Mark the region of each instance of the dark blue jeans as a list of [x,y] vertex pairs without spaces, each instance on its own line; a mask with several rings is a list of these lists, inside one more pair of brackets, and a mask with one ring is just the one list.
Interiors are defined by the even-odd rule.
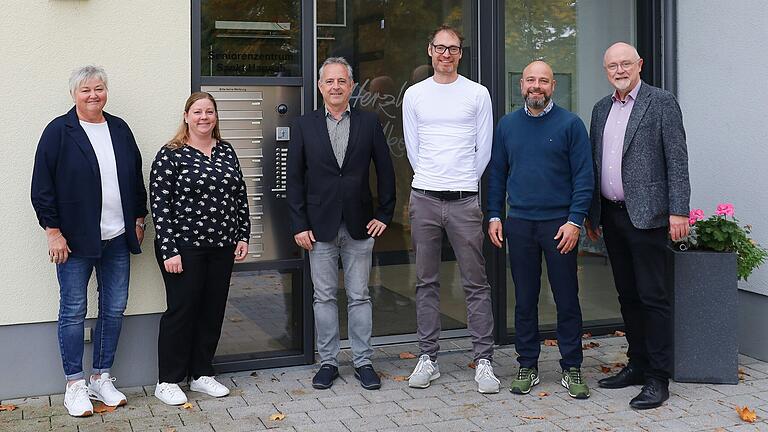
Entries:
[[98,316],[95,330],[92,334],[93,346],[93,374],[109,372],[113,363],[122,323],[123,314],[127,304],[130,268],[130,254],[125,236],[123,234],[113,239],[102,241],[102,258],[86,258],[70,255],[65,263],[57,265],[57,275],[60,287],[60,300],[58,324],[58,336],[64,372],[68,380],[72,380],[84,378],[82,362],[84,343],[84,322],[87,310],[87,289],[89,280],[95,268],[98,293]]
[[554,238],[560,226],[566,223],[566,218],[544,221],[537,221],[507,218],[504,229],[508,246],[511,272],[515,287],[515,345],[520,366],[528,368],[537,367],[538,358],[540,353],[540,337],[538,327],[538,304],[541,282],[541,260],[542,252],[546,261],[548,278],[556,305],[557,315],[557,337],[561,358],[560,364],[562,368],[580,367],[583,359],[581,340],[582,328],[582,318],[578,296],[577,261],[577,248],[566,254],[562,254],[556,249],[559,241]]

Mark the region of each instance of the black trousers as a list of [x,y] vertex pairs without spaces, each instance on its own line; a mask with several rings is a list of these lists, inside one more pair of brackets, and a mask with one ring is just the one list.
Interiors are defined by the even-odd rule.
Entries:
[[644,370],[646,376],[668,381],[671,373],[672,355],[672,334],[671,295],[665,283],[665,271],[666,267],[665,250],[668,240],[666,227],[651,229],[638,229],[633,226],[625,206],[603,199],[601,216],[605,242],[612,268],[628,342],[628,355],[630,363]]
[[556,250],[559,240],[553,240],[559,228],[566,222],[567,218],[541,221],[507,218],[504,230],[507,240],[511,273],[515,287],[515,348],[519,355],[517,359],[521,367],[537,367],[541,348],[538,323],[538,305],[541,282],[541,269],[542,252],[547,265],[547,275],[555,301],[557,313],[557,328],[556,333],[561,356],[560,365],[562,369],[580,368],[583,360],[582,345],[582,317],[578,295],[577,262],[578,246],[565,255]]
[[180,274],[166,273],[157,243],[155,244],[156,257],[166,286],[167,308],[160,321],[158,349],[159,382],[178,383],[189,377],[196,379],[202,376],[214,376],[212,361],[219,341],[234,261],[235,245],[224,247],[200,247],[180,249],[183,270]]

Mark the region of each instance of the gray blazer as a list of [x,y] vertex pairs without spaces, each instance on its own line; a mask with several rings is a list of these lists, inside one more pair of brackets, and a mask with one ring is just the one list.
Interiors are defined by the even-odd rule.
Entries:
[[[690,189],[686,140],[681,111],[675,97],[669,92],[642,82],[629,119],[625,136],[622,160],[622,181],[628,213],[633,225],[639,229],[649,229],[668,226],[670,214],[687,216],[689,212]],[[590,223],[593,227],[600,226],[601,186],[601,167],[603,147],[603,132],[612,104],[610,94],[597,102],[593,109],[590,128],[590,137],[593,154],[595,182],[594,194],[589,214]]]

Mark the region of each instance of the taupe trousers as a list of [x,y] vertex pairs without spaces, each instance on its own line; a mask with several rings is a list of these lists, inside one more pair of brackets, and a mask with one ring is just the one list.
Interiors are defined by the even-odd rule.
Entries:
[[416,257],[417,333],[421,354],[428,354],[434,361],[439,350],[440,320],[439,295],[440,291],[439,272],[441,260],[442,232],[444,228],[453,249],[459,266],[467,306],[468,330],[472,338],[475,361],[482,359],[491,360],[493,355],[493,318],[490,287],[487,280],[482,249],[483,244],[482,213],[477,195],[451,201],[443,200],[411,190],[409,211],[412,241]]

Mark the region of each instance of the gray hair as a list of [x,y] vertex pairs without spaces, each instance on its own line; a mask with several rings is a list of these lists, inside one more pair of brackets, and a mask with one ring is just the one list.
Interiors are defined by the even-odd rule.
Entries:
[[69,84],[70,94],[74,97],[76,91],[82,84],[91,79],[97,79],[103,82],[105,89],[108,89],[108,80],[107,75],[103,67],[91,65],[86,65],[73,70],[69,79]]
[[321,80],[323,75],[323,70],[326,65],[335,64],[339,64],[343,66],[347,69],[348,76],[351,81],[354,81],[353,76],[353,72],[352,68],[348,62],[344,57],[328,57],[323,63],[319,69],[318,80]]

